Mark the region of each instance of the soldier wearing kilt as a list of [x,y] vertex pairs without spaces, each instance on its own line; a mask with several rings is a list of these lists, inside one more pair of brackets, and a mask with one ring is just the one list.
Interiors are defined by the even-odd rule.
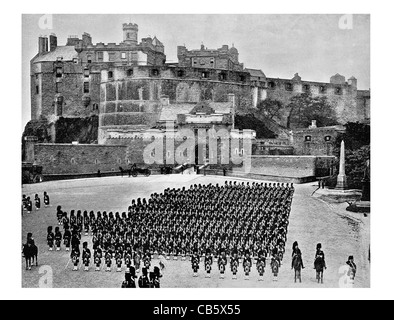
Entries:
[[204,263],[205,267],[206,275],[207,278],[211,278],[211,273],[213,261],[213,256],[211,251],[210,248],[207,248],[206,251]]
[[53,251],[54,242],[55,236],[52,230],[53,230],[52,226],[49,226],[47,229],[47,242],[49,249],[49,251]]
[[88,249],[88,244],[89,243],[85,242],[83,244],[83,252],[82,257],[85,271],[89,271],[90,260],[91,256],[91,252],[89,248]]
[[237,279],[237,274],[239,263],[238,253],[237,249],[234,249],[231,256],[230,261],[231,270],[233,275],[232,279]]
[[55,239],[56,251],[60,251],[61,249],[62,233],[61,234],[60,229],[61,228],[57,227],[55,229]]

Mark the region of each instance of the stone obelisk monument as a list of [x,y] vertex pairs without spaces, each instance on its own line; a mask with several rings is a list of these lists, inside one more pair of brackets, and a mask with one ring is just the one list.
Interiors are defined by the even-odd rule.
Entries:
[[337,179],[336,189],[340,190],[344,190],[347,189],[347,181],[345,169],[345,144],[343,140],[341,143],[340,158],[339,173]]

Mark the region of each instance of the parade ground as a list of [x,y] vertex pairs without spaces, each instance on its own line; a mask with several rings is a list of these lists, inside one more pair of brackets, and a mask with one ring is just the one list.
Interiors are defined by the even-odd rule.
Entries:
[[[370,236],[369,232],[370,218],[360,214],[352,213],[345,211],[347,204],[328,203],[311,194],[317,189],[317,182],[303,185],[295,185],[295,191],[290,218],[286,251],[277,283],[272,281],[273,277],[268,264],[263,281],[259,281],[255,263],[252,267],[252,272],[249,280],[245,280],[242,267],[239,268],[237,280],[233,280],[228,265],[226,270],[225,279],[220,279],[217,263],[213,264],[212,278],[205,278],[203,259],[200,264],[199,277],[194,277],[190,261],[166,260],[160,287],[167,288],[171,287],[188,288],[196,287],[209,288],[268,288],[275,287],[288,288],[292,287],[307,288],[337,288],[343,286],[346,262],[349,255],[353,255],[358,268],[354,288],[370,288],[370,269],[369,254]],[[61,252],[49,251],[46,242],[47,226],[57,227],[56,208],[59,204],[68,213],[72,210],[126,212],[132,199],[147,198],[153,193],[161,193],[167,188],[177,188],[188,187],[195,184],[224,184],[226,180],[241,181],[254,181],[224,177],[189,175],[162,175],[147,177],[112,177],[46,182],[22,186],[22,192],[33,199],[36,192],[42,200],[43,191],[48,192],[52,205],[46,209],[42,204],[42,208],[29,214],[24,213],[22,217],[22,226],[21,241],[26,242],[26,233],[31,232],[39,249],[38,267],[34,266],[30,271],[25,270],[25,261],[21,257],[22,288],[36,288],[48,285],[58,288],[120,288],[124,277],[124,271],[117,273],[114,266],[111,272],[106,272],[104,267],[97,273],[92,265],[89,272],[83,271],[83,267],[78,271],[73,271],[69,253],[62,248]],[[302,271],[302,283],[294,284],[294,273],[291,269],[291,255],[293,241],[298,241],[303,257],[305,267]],[[318,284],[313,266],[316,243],[322,243],[328,269],[324,272],[324,284]],[[87,241],[92,249],[91,238],[82,236],[82,242]],[[158,265],[158,259],[153,259],[152,266]],[[50,281],[42,281],[46,277],[50,277]]]

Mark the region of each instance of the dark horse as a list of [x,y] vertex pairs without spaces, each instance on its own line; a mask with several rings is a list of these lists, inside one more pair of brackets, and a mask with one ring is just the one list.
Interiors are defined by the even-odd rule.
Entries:
[[30,240],[25,244],[23,246],[23,257],[25,258],[26,264],[26,270],[31,270],[32,265],[34,265],[34,261],[35,261],[35,265],[38,266],[38,248],[34,243],[34,241]]
[[315,260],[314,265],[316,272],[316,278],[318,282],[319,283],[323,284],[323,275],[325,266],[325,262],[322,256],[320,255],[318,256],[317,256]]
[[295,284],[297,281],[298,278],[301,284],[302,281],[301,278],[301,274],[302,262],[301,255],[297,253],[295,253],[292,260],[292,268],[294,268],[295,274]]

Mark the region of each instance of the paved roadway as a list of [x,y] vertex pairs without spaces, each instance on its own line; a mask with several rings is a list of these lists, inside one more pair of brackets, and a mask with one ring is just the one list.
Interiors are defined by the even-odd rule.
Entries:
[[[348,255],[353,255],[359,268],[354,287],[370,287],[370,268],[368,259],[369,237],[369,219],[359,215],[350,215],[345,210],[345,205],[328,204],[310,195],[316,188],[315,184],[296,185],[291,215],[285,255],[278,282],[273,282],[271,272],[267,267],[263,282],[257,281],[258,276],[254,265],[250,280],[245,281],[240,271],[237,280],[232,280],[228,269],[224,280],[220,280],[216,266],[213,270],[212,278],[206,279],[203,273],[203,262],[200,266],[200,275],[197,279],[192,277],[191,263],[187,261],[166,261],[166,266],[161,283],[162,287],[313,287],[338,288],[343,274],[340,269],[346,263]],[[53,287],[119,287],[124,277],[123,273],[94,272],[72,271],[69,262],[69,252],[48,252],[46,244],[46,230],[49,225],[56,226],[56,206],[61,205],[63,210],[69,213],[72,209],[121,212],[126,210],[132,198],[147,197],[154,192],[161,192],[168,187],[187,187],[196,183],[215,183],[224,184],[225,177],[186,175],[172,175],[170,176],[158,176],[130,178],[126,177],[112,177],[50,182],[22,186],[22,193],[34,198],[34,194],[38,192],[41,198],[43,191],[47,191],[51,199],[51,206],[22,217],[22,241],[25,241],[27,232],[32,232],[39,247],[39,267],[34,267],[32,271],[25,271],[23,262],[22,271],[22,287],[39,287],[51,269]],[[298,241],[304,257],[303,283],[295,285],[291,265],[291,248],[293,241]],[[321,285],[316,284],[313,262],[317,242],[323,243],[328,268],[325,274],[325,283]],[[154,259],[153,266],[159,262]]]

